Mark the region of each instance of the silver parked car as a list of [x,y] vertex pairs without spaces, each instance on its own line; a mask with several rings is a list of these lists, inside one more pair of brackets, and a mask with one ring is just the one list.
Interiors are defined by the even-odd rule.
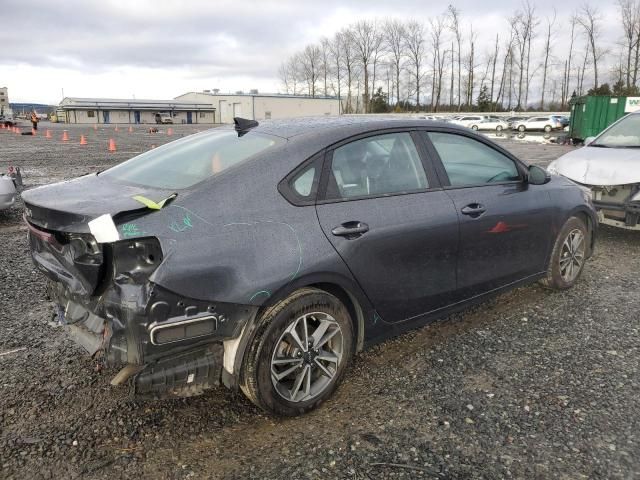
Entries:
[[547,133],[551,132],[553,130],[561,130],[563,126],[560,120],[554,116],[536,116],[538,117],[533,117],[513,123],[513,128],[521,132],[530,131],[543,131]]
[[14,183],[12,178],[3,174],[0,177],[0,210],[8,209],[14,205],[16,198],[16,191]]
[[632,230],[640,230],[640,112],[627,115],[609,127],[595,138],[591,137],[585,140],[585,147],[569,152],[548,165],[548,172],[559,174],[587,187],[591,190],[594,204],[598,212],[598,216],[601,223]]

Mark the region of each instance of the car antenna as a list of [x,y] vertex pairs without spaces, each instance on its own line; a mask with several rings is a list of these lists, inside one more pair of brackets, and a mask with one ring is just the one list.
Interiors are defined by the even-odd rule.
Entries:
[[239,117],[234,117],[233,119],[236,131],[238,132],[238,136],[240,137],[245,134],[251,129],[258,126],[260,124],[255,120],[246,119]]

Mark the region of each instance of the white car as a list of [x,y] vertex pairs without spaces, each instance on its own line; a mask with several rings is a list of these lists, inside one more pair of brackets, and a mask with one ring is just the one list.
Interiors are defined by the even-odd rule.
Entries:
[[452,123],[476,130],[488,130],[501,131],[509,128],[509,124],[505,121],[495,116],[477,115],[471,115],[467,116],[461,116],[450,121]]
[[539,116],[537,117],[531,117],[525,120],[521,120],[513,124],[514,128],[521,132],[530,131],[543,131],[547,133],[551,132],[553,130],[562,130],[564,127],[559,119],[553,116]]
[[2,174],[0,177],[0,210],[8,209],[14,205],[16,198],[16,191],[14,183],[11,177]]
[[551,163],[547,168],[550,173],[562,175],[590,189],[593,203],[597,210],[600,222],[605,224],[632,230],[640,230],[640,112],[630,114],[617,121],[596,137],[585,138],[585,146],[564,155]]

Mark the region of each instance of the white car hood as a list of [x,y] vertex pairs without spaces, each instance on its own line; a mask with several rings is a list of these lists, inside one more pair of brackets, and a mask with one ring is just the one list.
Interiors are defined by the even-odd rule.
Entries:
[[620,185],[640,183],[640,148],[606,148],[586,146],[577,150],[567,153],[550,164],[549,169],[579,183],[590,185]]

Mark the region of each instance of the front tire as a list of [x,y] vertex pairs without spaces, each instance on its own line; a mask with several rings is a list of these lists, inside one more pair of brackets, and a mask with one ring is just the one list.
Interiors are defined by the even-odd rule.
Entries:
[[478,129],[478,126],[477,125],[473,125],[472,127],[471,125],[471,129],[475,131],[479,130]]
[[501,132],[503,129],[504,128],[500,125],[499,124],[496,128],[496,131]]
[[354,351],[353,325],[347,309],[335,296],[318,289],[306,288],[297,291],[287,298],[265,311],[260,320],[260,325],[243,364],[241,375],[241,389],[252,402],[269,413],[282,416],[293,416],[303,414],[314,409],[333,394],[345,373]]
[[524,125],[520,125],[518,128],[518,131],[521,132],[525,132],[526,128]]
[[544,132],[549,133],[552,131],[552,127],[548,125],[544,127]]
[[542,284],[552,289],[559,290],[564,290],[572,287],[578,280],[582,272],[587,256],[590,235],[584,221],[576,217],[571,217],[564,225],[557,237],[551,256],[546,278],[542,280]]

